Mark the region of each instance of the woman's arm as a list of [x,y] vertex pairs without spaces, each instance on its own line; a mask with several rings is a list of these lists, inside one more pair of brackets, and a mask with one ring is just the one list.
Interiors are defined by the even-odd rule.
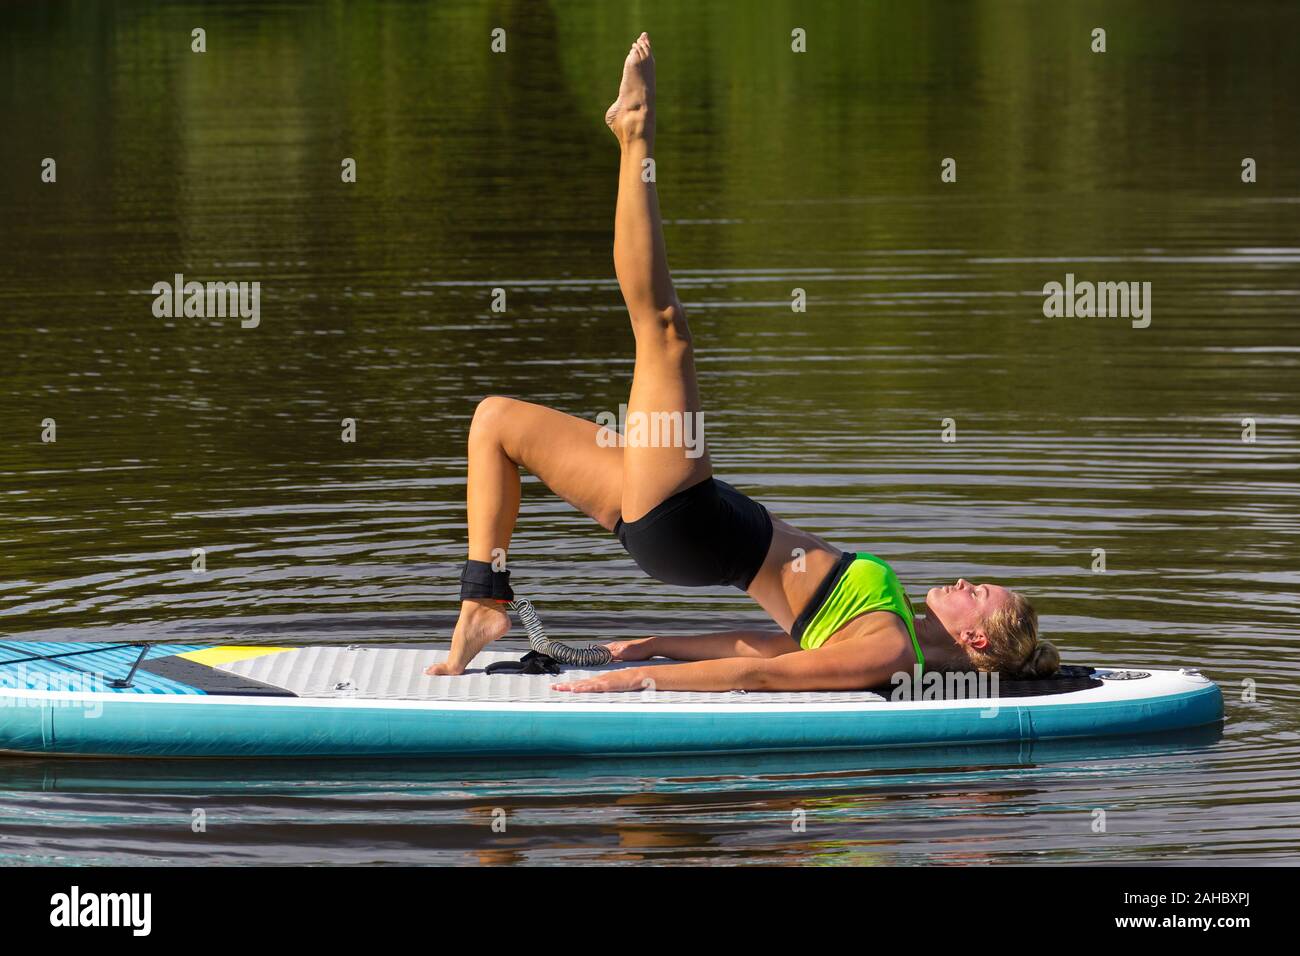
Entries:
[[631,641],[613,642],[607,645],[616,660],[628,661],[643,660],[658,656],[685,661],[699,661],[743,657],[770,658],[800,650],[798,645],[787,633],[741,629],[708,634],[677,636],[654,636]]
[[551,685],[554,690],[581,692],[598,692],[662,690],[717,691],[742,690],[767,691],[846,690],[871,688],[888,684],[892,675],[898,672],[910,673],[912,658],[910,646],[905,642],[883,639],[878,633],[809,650],[767,658],[742,657],[616,670],[585,680]]

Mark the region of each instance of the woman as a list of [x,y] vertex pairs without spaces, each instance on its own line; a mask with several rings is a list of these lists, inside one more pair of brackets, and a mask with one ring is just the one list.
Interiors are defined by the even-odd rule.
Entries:
[[[643,571],[666,583],[688,586],[733,585],[751,595],[784,632],[736,631],[692,637],[654,637],[608,644],[616,660],[633,661],[662,656],[690,662],[614,670],[591,679],[552,685],[557,689],[582,692],[640,690],[649,682],[661,690],[829,690],[879,687],[916,666],[945,671],[978,669],[1013,676],[1047,676],[1060,664],[1055,647],[1036,638],[1036,613],[1024,598],[998,585],[958,582],[928,591],[924,616],[917,616],[888,564],[871,555],[842,552],[816,536],[796,529],[713,475],[706,442],[698,455],[652,443],[611,444],[599,425],[531,403],[491,395],[477,406],[468,438],[468,492],[469,558],[461,575],[462,606],[448,659],[427,669],[429,675],[461,674],[478,652],[508,631],[509,570],[494,570],[491,558],[507,549],[520,504],[519,466],[536,475],[549,489],[614,533]],[[630,48],[617,99],[605,116],[621,147],[614,245],[615,271],[634,327],[636,360],[626,418],[666,413],[699,420],[700,404],[688,323],[669,276],[655,183],[642,176],[654,149],[654,67],[649,38],[644,32]]]

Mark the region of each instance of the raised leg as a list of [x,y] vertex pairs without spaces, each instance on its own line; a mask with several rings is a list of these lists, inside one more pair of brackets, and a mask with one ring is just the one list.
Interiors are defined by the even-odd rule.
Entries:
[[[641,34],[626,59],[618,98],[605,115],[621,146],[614,247],[615,268],[636,339],[635,364],[627,411],[630,433],[635,416],[645,416],[655,433],[648,442],[629,439],[624,447],[605,447],[596,440],[601,426],[538,405],[495,396],[485,399],[477,410],[470,430],[468,488],[469,558],[492,562],[497,549],[508,549],[520,504],[519,466],[525,467],[550,489],[611,531],[618,518],[634,521],[675,492],[710,477],[712,468],[702,429],[702,416],[690,331],[669,275],[655,183],[647,162],[654,159],[654,66],[648,35]],[[511,622],[499,603],[483,600],[464,600],[447,661],[427,669],[430,674],[460,674],[481,649],[506,633]]]
[[701,454],[689,453],[687,447],[659,442],[636,443],[630,438],[624,450],[621,515],[626,522],[639,518],[676,491],[708,478],[713,472],[707,448],[703,442],[702,417],[690,330],[669,274],[654,177],[650,175],[654,149],[654,63],[648,36],[642,33],[627,56],[618,98],[606,114],[606,121],[619,140],[621,151],[614,245],[615,271],[629,312],[636,341],[635,367],[627,411],[629,425],[639,413],[661,437],[696,436]]

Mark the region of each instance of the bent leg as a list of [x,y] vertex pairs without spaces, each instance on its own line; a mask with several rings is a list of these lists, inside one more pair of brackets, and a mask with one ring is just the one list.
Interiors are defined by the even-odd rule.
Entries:
[[[653,159],[654,123],[654,63],[648,37],[642,33],[626,59],[619,97],[605,118],[620,141],[621,153],[614,245],[615,270],[630,316],[636,341],[635,369],[628,404],[628,432],[639,414],[650,424],[650,433],[675,439],[678,444],[638,443],[629,438],[623,457],[622,516],[626,522],[636,520],[675,492],[710,477],[712,468],[703,434],[701,406],[689,327],[669,275],[655,182],[649,179],[646,162]],[[687,439],[693,439],[694,448],[683,447]]]
[[[467,517],[469,529],[469,559],[492,562],[497,553],[507,554],[520,506],[519,466],[529,470],[551,491],[611,531],[620,511],[623,450],[615,445],[603,448],[597,438],[602,426],[546,407],[500,396],[489,396],[480,402],[471,423],[468,443]],[[460,674],[487,644],[507,634],[511,620],[501,604],[491,600],[467,599],[463,602],[447,660],[425,670],[429,675]]]
[[467,513],[469,528],[469,558],[491,562],[494,548],[507,550],[519,509],[520,493],[519,466],[535,476],[552,492],[608,530],[613,530],[620,508],[624,450],[616,446],[602,447],[597,438],[603,426],[541,405],[501,396],[490,396],[481,401],[472,420],[468,443]]

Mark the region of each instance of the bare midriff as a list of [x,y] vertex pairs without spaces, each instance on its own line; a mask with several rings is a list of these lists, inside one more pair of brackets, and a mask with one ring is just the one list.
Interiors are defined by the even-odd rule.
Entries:
[[773,515],[773,535],[764,563],[746,591],[773,619],[787,634],[822,581],[835,564],[842,551],[815,535],[798,529]]

